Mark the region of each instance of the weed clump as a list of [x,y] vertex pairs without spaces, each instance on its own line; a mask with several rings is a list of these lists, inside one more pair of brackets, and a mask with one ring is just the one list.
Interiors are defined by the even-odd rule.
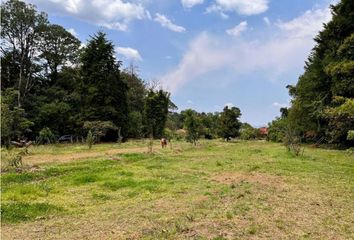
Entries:
[[1,168],[2,171],[8,171],[12,169],[19,171],[22,169],[23,165],[23,160],[22,162],[23,156],[24,156],[28,154],[28,149],[27,147],[18,151],[18,150],[13,149],[8,151],[1,155],[4,160],[4,163]]

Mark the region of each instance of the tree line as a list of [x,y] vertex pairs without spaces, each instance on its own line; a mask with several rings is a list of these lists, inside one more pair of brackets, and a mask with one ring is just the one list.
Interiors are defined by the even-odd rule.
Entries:
[[85,46],[62,26],[50,23],[46,13],[38,12],[35,6],[18,0],[11,0],[1,4],[1,59],[1,116],[2,120],[1,131],[2,143],[7,144],[10,140],[22,138],[35,139],[39,137],[47,140],[54,135],[74,134],[80,136],[85,136],[90,129],[102,140],[116,140],[119,136],[130,137],[140,137],[151,132],[154,137],[161,136],[166,122],[168,110],[171,105],[170,96],[168,92],[148,86],[136,73],[133,68],[121,70],[122,62],[116,59],[113,44],[102,31],[98,32],[91,37]]
[[342,0],[337,4],[331,7],[333,17],[331,21],[324,25],[324,29],[316,36],[315,40],[316,44],[307,60],[305,64],[305,70],[294,87],[291,85],[287,86],[290,95],[292,99],[290,107],[281,109],[281,116],[269,124],[269,139],[275,141],[282,141],[292,135],[296,137],[297,141],[306,142],[311,142],[319,144],[329,144],[339,147],[354,147],[354,30],[354,2],[350,0]]
[[60,25],[51,24],[46,13],[38,12],[35,6],[18,0],[9,0],[1,5],[1,115],[1,138],[2,144],[8,145],[10,141],[25,138],[45,143],[55,141],[58,136],[69,134],[92,139],[108,141],[114,141],[129,138],[140,138],[144,137],[157,138],[161,137],[174,138],[182,137],[194,143],[201,137],[210,139],[218,137],[228,138],[239,136],[241,125],[239,120],[241,113],[237,107],[225,107],[221,113],[199,113],[190,109],[177,113],[177,107],[170,99],[170,93],[149,84],[139,77],[134,65],[122,70],[122,62],[116,59],[113,45],[104,32],[100,31],[91,36],[85,46],[74,36]]

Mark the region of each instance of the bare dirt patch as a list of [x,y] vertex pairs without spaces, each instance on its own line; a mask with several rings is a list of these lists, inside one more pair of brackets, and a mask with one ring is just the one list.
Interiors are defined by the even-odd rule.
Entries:
[[141,148],[137,148],[115,149],[111,149],[106,151],[98,152],[89,152],[91,151],[85,152],[75,153],[56,155],[52,155],[48,154],[44,155],[32,155],[24,157],[24,163],[32,165],[35,164],[39,164],[55,162],[59,162],[61,163],[68,162],[80,159],[90,158],[105,157],[111,158],[116,161],[115,157],[110,156],[115,154],[136,153],[143,153],[147,152],[147,148],[145,147],[139,147]]

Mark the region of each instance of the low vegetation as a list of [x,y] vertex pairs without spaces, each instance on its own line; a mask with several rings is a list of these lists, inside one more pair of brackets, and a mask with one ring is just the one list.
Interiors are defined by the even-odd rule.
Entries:
[[[3,173],[1,177],[2,185],[2,239],[96,239],[100,238],[111,239],[249,239],[259,238],[324,239],[349,239],[353,237],[354,197],[354,159],[344,151],[328,150],[307,147],[303,155],[299,156],[287,151],[281,144],[262,141],[232,141],[228,143],[218,140],[208,141],[204,140],[196,147],[189,143],[177,142],[162,150],[155,140],[153,154],[146,154],[148,140],[118,144],[103,144],[95,145],[90,152],[96,152],[97,156],[88,158],[76,157],[86,153],[88,146],[79,144],[35,146],[30,148],[28,156],[24,156],[23,163],[28,166],[20,173],[12,171]],[[113,149],[118,151],[132,149],[131,153],[109,153]],[[40,161],[41,156],[46,156],[46,162]],[[140,148],[144,151],[139,153],[133,151]],[[67,155],[73,158],[63,160]]]

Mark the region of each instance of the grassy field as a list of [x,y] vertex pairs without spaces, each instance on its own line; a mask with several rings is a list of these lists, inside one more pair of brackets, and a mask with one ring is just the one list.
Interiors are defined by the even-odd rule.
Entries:
[[2,239],[354,239],[354,156],[341,151],[306,148],[302,157],[296,157],[286,151],[283,145],[259,141],[227,143],[216,141],[201,141],[200,146],[194,147],[186,143],[174,143],[173,148],[161,149],[155,143],[155,152],[151,154],[143,153],[148,150],[144,141],[120,144],[106,144],[96,145],[89,151],[85,145],[66,145],[33,147],[24,162],[33,166],[21,173],[2,173],[1,201]]

